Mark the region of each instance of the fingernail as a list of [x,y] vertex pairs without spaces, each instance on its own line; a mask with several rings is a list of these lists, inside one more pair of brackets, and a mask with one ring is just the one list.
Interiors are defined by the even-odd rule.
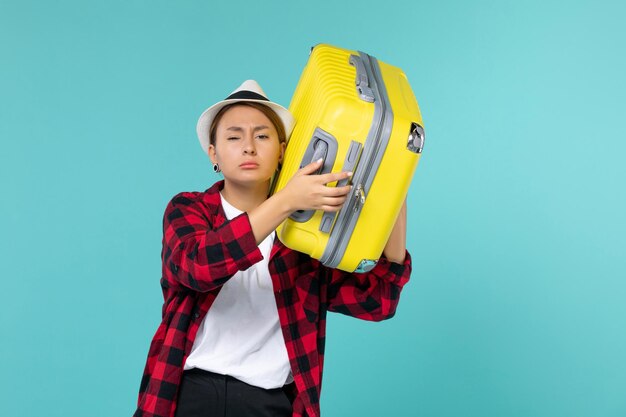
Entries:
[[321,158],[317,160],[316,163],[321,163],[323,160],[323,158]]
[[354,174],[351,172],[347,172],[348,177],[349,176],[352,176]]

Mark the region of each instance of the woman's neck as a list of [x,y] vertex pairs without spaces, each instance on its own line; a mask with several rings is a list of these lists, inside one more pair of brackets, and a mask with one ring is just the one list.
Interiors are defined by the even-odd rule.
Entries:
[[224,198],[232,205],[241,211],[248,212],[255,208],[265,201],[268,197],[269,183],[260,185],[248,186],[236,183],[225,181],[224,186],[221,192]]

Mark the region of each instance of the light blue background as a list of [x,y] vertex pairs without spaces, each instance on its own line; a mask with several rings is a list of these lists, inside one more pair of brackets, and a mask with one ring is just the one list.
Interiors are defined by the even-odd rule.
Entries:
[[287,105],[312,45],[323,42],[365,51],[406,71],[421,106],[427,133],[426,148],[410,190],[408,247],[414,258],[414,271],[394,320],[376,324],[330,315],[322,407],[324,416],[527,417],[626,416],[626,222],[624,105],[626,64],[623,2],[583,1],[364,1],[266,2],[152,1],[0,1],[0,247],[2,286],[0,309],[0,416],[127,416],[132,414],[150,339],[160,319],[161,295],[159,286],[162,213],[168,200],[180,190],[206,190],[216,179],[195,137],[195,123],[200,113],[247,78],[256,78],[273,99]]

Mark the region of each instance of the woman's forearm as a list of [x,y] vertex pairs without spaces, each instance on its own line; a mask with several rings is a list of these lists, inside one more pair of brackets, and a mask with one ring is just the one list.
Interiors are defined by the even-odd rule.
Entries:
[[406,233],[407,221],[406,216],[407,208],[406,199],[405,199],[388,240],[383,250],[383,254],[390,262],[403,263],[405,258],[406,246]]

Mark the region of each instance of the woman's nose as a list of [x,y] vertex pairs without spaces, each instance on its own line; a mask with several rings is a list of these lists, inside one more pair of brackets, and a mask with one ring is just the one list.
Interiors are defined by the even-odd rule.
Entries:
[[246,154],[255,154],[256,152],[255,146],[254,139],[253,137],[249,137],[244,140],[243,152]]

